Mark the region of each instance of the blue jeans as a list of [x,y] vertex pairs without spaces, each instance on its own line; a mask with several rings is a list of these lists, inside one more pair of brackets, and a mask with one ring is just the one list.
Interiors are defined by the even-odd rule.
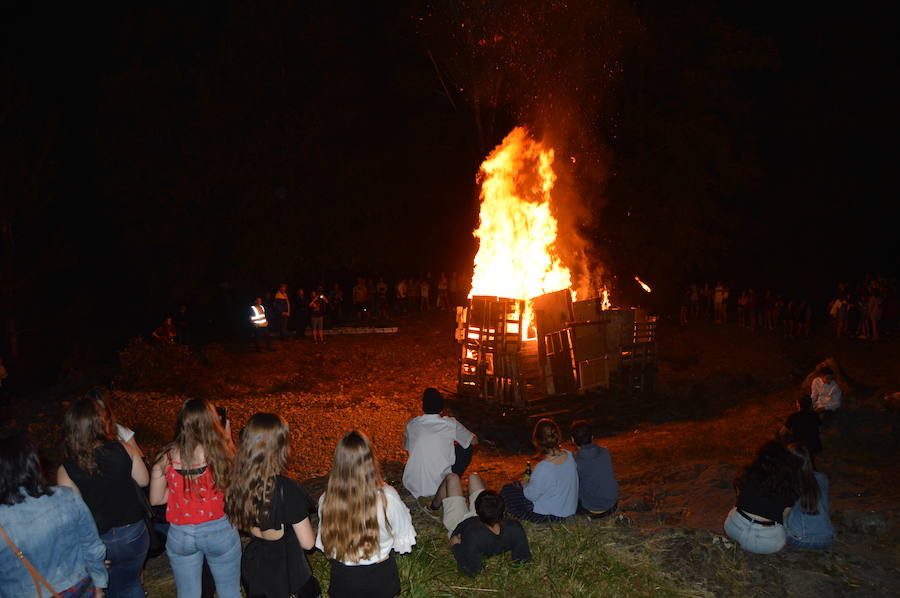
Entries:
[[759,554],[771,554],[780,551],[786,543],[786,535],[784,527],[780,524],[765,526],[749,521],[738,513],[736,508],[732,508],[724,523],[724,530],[729,537],[738,542],[743,549],[749,552]]
[[201,596],[202,578],[201,574],[203,560],[205,555],[215,582],[218,598],[241,598],[240,581],[241,546],[237,531],[225,516],[219,519],[199,524],[170,525],[166,546],[166,550],[176,583],[178,598],[197,598]]
[[140,575],[149,547],[149,534],[144,519],[134,523],[112,528],[100,536],[107,550],[106,559],[110,561],[109,570],[109,584],[106,594],[107,598],[144,598],[144,591],[140,581]]

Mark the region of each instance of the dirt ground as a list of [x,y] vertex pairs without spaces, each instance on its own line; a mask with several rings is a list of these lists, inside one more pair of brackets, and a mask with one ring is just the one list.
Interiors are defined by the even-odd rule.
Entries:
[[[697,322],[679,327],[662,323],[659,329],[659,384],[654,395],[642,397],[602,397],[593,401],[588,416],[597,426],[599,442],[610,449],[621,487],[620,510],[614,525],[633,530],[637,542],[657,542],[683,583],[719,596],[731,592],[709,567],[722,567],[709,557],[715,551],[742,565],[743,582],[761,595],[828,596],[900,594],[900,517],[900,461],[900,339],[893,337],[875,343],[856,339],[835,340],[823,329],[812,340],[785,340],[775,333]],[[362,429],[374,440],[386,480],[399,480],[405,458],[401,442],[406,421],[419,413],[422,389],[431,385],[451,393],[455,386],[456,351],[450,314],[434,314],[398,322],[397,334],[330,335],[322,345],[306,340],[274,341],[275,351],[258,354],[241,345],[206,348],[194,377],[216,381],[214,402],[227,408],[235,432],[258,410],[283,414],[291,426],[294,457],[290,474],[305,481],[312,494],[320,491],[337,439],[350,428]],[[834,357],[847,377],[846,406],[837,422],[823,433],[824,454],[819,466],[830,478],[832,518],[839,536],[833,549],[820,552],[790,550],[768,557],[745,554],[723,538],[722,523],[735,498],[730,485],[738,468],[762,442],[772,437],[794,407],[803,379],[825,357]],[[529,419],[499,410],[489,415],[451,398],[448,407],[483,440],[469,470],[479,472],[495,488],[519,475],[531,453],[527,446]],[[199,384],[176,393],[160,390],[118,388],[114,409],[123,423],[133,428],[149,456],[169,440],[180,402],[210,386]],[[13,400],[0,410],[4,418],[26,426],[41,443],[47,462],[56,459],[60,415],[71,396]]]

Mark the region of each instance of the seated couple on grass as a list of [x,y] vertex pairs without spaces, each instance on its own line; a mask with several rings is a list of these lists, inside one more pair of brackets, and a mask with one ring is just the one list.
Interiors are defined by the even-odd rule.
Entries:
[[441,484],[433,500],[443,507],[442,523],[448,531],[452,551],[460,571],[466,575],[474,577],[481,571],[483,558],[509,552],[513,561],[519,563],[529,561],[531,556],[527,538],[522,525],[517,521],[504,519],[505,507],[503,498],[492,490],[486,490],[483,482],[477,474],[469,475],[469,499],[464,498],[460,476],[450,472]]
[[594,518],[604,517],[614,511],[618,498],[618,485],[615,478],[609,453],[605,448],[594,444],[590,425],[583,421],[575,422],[572,427],[572,437],[579,450],[577,456],[560,448],[561,434],[558,424],[549,419],[541,419],[535,426],[532,441],[540,452],[541,460],[535,467],[529,479],[523,482],[515,481],[503,487],[501,493],[506,503],[507,510],[512,517],[537,523],[560,521],[578,512],[587,514]]

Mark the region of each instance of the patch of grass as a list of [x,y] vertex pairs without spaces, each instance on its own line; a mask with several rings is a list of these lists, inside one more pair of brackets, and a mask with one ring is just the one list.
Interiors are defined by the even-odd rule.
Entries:
[[[444,530],[434,523],[417,522],[417,543],[411,554],[397,556],[404,597],[418,598],[469,597],[492,597],[543,598],[550,596],[565,598],[589,598],[605,596],[635,597],[644,596],[697,596],[696,592],[679,589],[659,573],[652,559],[645,555],[639,558],[615,548],[617,532],[614,526],[577,520],[557,526],[524,524],[533,555],[532,561],[524,564],[514,564],[507,554],[485,559],[483,571],[476,578],[470,578],[458,572]],[[310,563],[323,588],[327,588],[329,577],[329,564],[320,552],[310,556]]]

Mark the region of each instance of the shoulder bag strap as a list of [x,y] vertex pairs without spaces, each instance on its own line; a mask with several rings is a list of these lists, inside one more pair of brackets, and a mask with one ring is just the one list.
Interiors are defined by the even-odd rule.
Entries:
[[45,579],[34,567],[13,542],[1,525],[0,527],[0,534],[14,554],[21,560],[28,570],[35,585],[38,598],[42,598],[41,582],[48,589],[55,598],[60,598],[60,596]]
[[[281,541],[282,549],[284,553],[286,570],[288,580],[289,598],[296,598],[294,580],[292,574],[293,570],[287,543],[292,541],[288,536],[289,530],[291,534],[296,535],[292,527],[288,528],[285,524],[284,517],[280,516],[280,523],[283,531],[283,535]],[[279,515],[283,514],[284,502],[283,488],[284,484],[275,477],[275,483],[278,487],[279,501]]]

